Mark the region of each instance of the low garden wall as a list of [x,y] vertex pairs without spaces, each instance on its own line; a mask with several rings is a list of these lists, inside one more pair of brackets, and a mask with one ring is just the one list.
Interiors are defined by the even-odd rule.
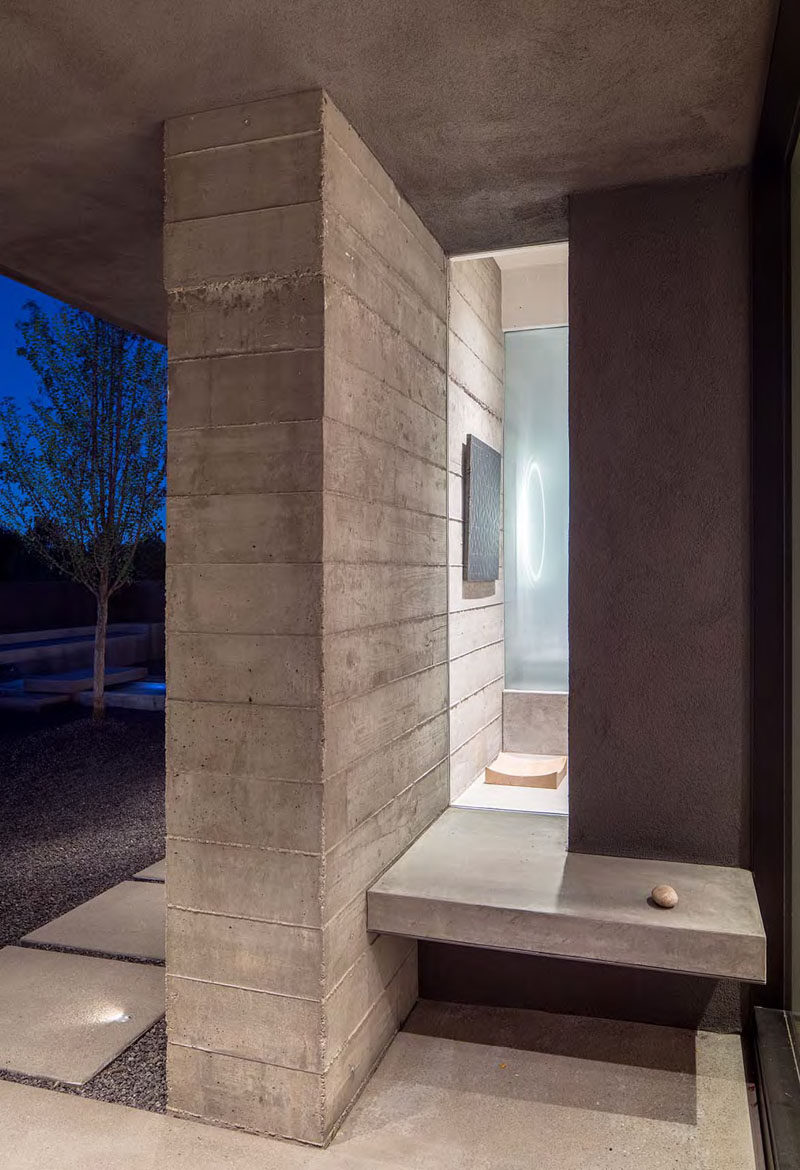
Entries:
[[[93,596],[83,587],[70,581],[0,581],[0,634],[56,628],[93,625],[95,620],[95,602]],[[111,599],[109,617],[110,622],[139,622],[164,623],[165,592],[163,581],[139,581],[124,587]]]

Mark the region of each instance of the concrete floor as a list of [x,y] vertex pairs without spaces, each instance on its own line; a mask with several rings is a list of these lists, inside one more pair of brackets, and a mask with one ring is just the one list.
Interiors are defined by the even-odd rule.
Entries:
[[532,1165],[547,1170],[754,1170],[755,1162],[739,1038],[530,1012],[470,1008],[420,1002],[329,1149],[318,1150],[20,1085],[0,1083],[0,1131],[3,1135],[3,1165],[10,1170],[163,1170],[369,1170],[528,1170]]

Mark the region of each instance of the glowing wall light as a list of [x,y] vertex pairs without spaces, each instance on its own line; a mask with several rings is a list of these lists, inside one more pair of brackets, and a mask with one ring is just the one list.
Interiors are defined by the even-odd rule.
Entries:
[[546,548],[546,512],[544,486],[540,467],[536,459],[529,459],[525,467],[522,486],[517,507],[517,554],[529,584],[534,585],[540,581],[543,572]]

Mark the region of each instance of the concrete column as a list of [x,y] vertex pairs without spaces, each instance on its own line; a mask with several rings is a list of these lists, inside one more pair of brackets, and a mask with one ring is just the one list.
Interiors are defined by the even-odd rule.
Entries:
[[448,309],[449,588],[450,702],[451,749],[450,780],[452,799],[459,797],[501,750],[504,661],[504,619],[502,566],[500,581],[486,583],[466,582],[463,578],[463,473],[466,436],[471,433],[501,452],[503,448],[504,379],[504,341],[502,329],[501,272],[494,259],[451,261]]
[[169,297],[168,706],[168,1100],[173,1111],[260,1132],[323,1144],[417,998],[416,944],[366,935],[364,890],[447,804],[446,283],[444,255],[367,149],[322,92],[310,92],[174,120],[166,125],[165,281]]

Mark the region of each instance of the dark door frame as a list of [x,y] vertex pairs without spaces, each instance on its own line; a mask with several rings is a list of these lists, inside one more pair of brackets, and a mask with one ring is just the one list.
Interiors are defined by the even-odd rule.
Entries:
[[781,0],[753,165],[752,206],[752,294],[751,533],[751,700],[752,864],[767,935],[767,985],[756,994],[759,1003],[776,1008],[789,1007],[791,964],[790,946],[791,778],[791,406],[790,237],[789,168],[800,116],[800,0]]

